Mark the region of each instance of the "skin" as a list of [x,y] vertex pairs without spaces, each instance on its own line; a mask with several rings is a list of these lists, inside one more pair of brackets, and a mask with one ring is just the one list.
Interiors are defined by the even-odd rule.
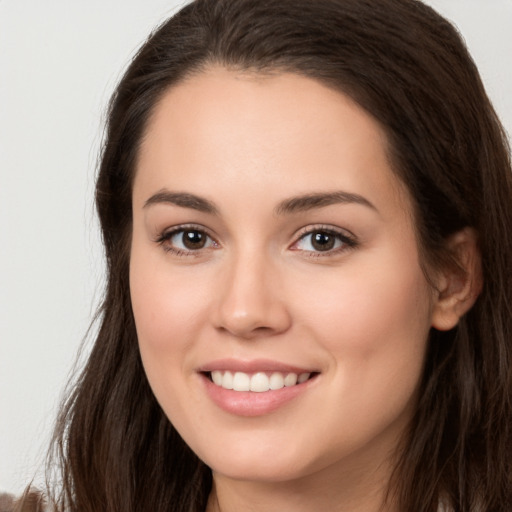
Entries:
[[[387,156],[385,135],[374,119],[345,96],[313,80],[293,74],[254,75],[214,67],[171,88],[155,109],[141,147],[133,189],[133,231],[130,274],[132,304],[143,362],[151,387],[166,414],[191,448],[212,468],[215,483],[207,510],[283,512],[321,510],[380,511],[398,441],[414,411],[429,329],[443,316],[443,295],[430,288],[420,267],[410,196],[393,172]],[[271,413],[248,417],[225,412],[209,399],[199,367],[222,357],[245,361],[263,358],[320,372],[304,392]],[[340,191],[356,195],[368,202],[341,202],[294,211],[276,211],[283,202],[297,196]],[[316,251],[306,231],[327,229],[352,237],[353,248],[337,238],[334,250]],[[208,212],[154,198],[163,191],[193,194],[210,202],[217,212]],[[184,225],[208,234],[204,248],[183,251],[181,232],[162,241],[162,234]],[[395,510],[390,502],[384,510]]]

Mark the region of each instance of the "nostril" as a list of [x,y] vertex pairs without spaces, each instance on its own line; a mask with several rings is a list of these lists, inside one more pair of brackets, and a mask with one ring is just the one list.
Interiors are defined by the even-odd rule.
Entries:
[[234,322],[229,325],[223,325],[218,327],[218,331],[235,336],[239,338],[248,340],[258,338],[271,336],[280,332],[281,331],[269,326],[257,326],[245,325],[241,322]]

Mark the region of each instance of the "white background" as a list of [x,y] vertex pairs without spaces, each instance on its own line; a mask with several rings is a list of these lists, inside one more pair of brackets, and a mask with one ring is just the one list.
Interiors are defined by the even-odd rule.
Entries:
[[[59,401],[80,345],[101,295],[103,265],[97,225],[93,207],[93,186],[105,106],[122,70],[151,29],[185,2],[173,0],[0,0],[0,490],[19,493],[40,468]],[[490,96],[508,131],[512,134],[512,0],[428,0],[432,5],[459,27],[479,67]]]

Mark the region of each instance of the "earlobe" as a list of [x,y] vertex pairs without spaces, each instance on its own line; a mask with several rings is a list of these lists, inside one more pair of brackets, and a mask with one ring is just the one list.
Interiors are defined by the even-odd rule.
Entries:
[[481,291],[483,282],[480,251],[478,245],[478,238],[474,229],[466,228],[451,236],[448,242],[448,248],[453,256],[454,264],[440,271],[437,281],[437,288],[435,296],[432,317],[432,327],[442,331],[450,330],[456,326],[463,315],[473,306]]

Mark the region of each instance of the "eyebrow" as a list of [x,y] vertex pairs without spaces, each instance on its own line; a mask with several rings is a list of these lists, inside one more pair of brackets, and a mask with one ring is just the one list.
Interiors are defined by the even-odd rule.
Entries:
[[[275,209],[276,215],[283,215],[297,213],[319,208],[326,207],[335,204],[358,204],[372,209],[378,211],[376,207],[368,200],[364,197],[360,195],[343,191],[335,191],[326,193],[313,193],[290,198],[279,203]],[[218,215],[219,211],[213,202],[194,194],[181,192],[172,192],[164,189],[151,196],[144,204],[144,208],[152,205],[161,204],[171,204],[213,215]]]
[[378,211],[376,207],[368,200],[364,197],[360,195],[343,191],[337,191],[326,193],[314,193],[291,198],[283,201],[276,207],[276,213],[280,215],[296,213],[329,206],[335,204],[358,204],[372,209]]
[[218,215],[218,210],[214,204],[210,201],[194,194],[178,192],[173,192],[165,190],[161,190],[153,195],[145,202],[144,207],[145,208],[152,205],[161,204],[173,204],[181,207],[193,209],[205,213],[213,215]]

